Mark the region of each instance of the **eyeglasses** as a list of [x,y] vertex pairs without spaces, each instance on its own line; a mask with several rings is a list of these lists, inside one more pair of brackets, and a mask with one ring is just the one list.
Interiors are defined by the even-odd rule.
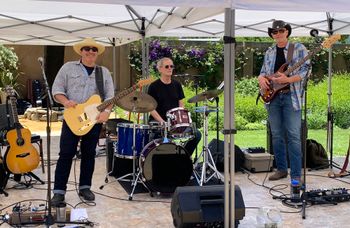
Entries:
[[91,50],[94,52],[98,52],[98,48],[94,47],[90,47],[87,46],[83,47],[80,49],[83,50],[87,52],[89,52]]
[[272,31],[272,34],[275,35],[279,33],[281,34],[285,32],[287,30],[283,28],[284,29],[280,29]]
[[174,69],[175,66],[173,65],[165,65],[164,67],[167,69],[172,68],[170,69]]

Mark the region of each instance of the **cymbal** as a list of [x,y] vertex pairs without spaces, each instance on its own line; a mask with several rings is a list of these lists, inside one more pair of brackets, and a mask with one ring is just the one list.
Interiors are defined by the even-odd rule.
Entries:
[[223,90],[221,89],[219,90],[209,90],[201,93],[193,97],[188,100],[189,103],[195,103],[217,97],[217,96],[223,92]]
[[120,99],[116,102],[116,105],[127,111],[141,113],[146,113],[152,111],[157,108],[157,103],[153,97],[145,93],[135,91],[131,93]]

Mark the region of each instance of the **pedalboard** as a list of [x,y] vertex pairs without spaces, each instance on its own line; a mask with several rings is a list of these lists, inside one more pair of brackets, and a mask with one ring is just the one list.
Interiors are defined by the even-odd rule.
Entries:
[[336,204],[342,202],[350,201],[350,197],[349,190],[344,188],[335,188],[333,189],[322,189],[312,190],[305,192],[307,201],[314,205],[317,204]]

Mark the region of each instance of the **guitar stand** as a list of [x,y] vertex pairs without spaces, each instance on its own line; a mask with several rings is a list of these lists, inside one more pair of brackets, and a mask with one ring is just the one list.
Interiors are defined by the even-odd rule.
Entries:
[[45,182],[38,177],[38,176],[31,172],[27,172],[29,173],[25,173],[22,175],[26,175],[30,176],[38,181],[42,184],[45,184]]

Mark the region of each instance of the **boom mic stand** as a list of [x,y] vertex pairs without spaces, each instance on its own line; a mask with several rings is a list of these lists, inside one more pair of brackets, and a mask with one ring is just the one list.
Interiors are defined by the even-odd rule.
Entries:
[[302,209],[302,218],[305,219],[306,217],[306,208],[307,204],[306,193],[306,155],[307,157],[306,148],[306,143],[308,135],[307,120],[307,88],[308,78],[311,73],[309,69],[309,71],[302,86],[302,87],[304,91],[302,94],[304,95],[304,108],[303,117],[301,123],[301,130],[302,146],[301,144],[303,159],[303,185],[301,189],[302,195],[301,193]]
[[[47,144],[47,164],[48,162],[47,169],[47,183],[48,187],[47,187],[48,209],[48,214],[45,219],[44,222],[47,227],[48,227],[54,224],[54,223],[65,224],[69,223],[70,224],[82,224],[91,225],[91,222],[88,221],[84,222],[60,221],[56,221],[53,217],[52,213],[51,196],[51,171],[50,167],[51,159],[51,152],[50,148],[51,144],[51,130],[50,123],[51,117],[49,112],[49,108],[51,111],[53,106],[53,101],[52,97],[45,72],[44,65],[44,61],[42,57],[39,57],[38,60],[40,64],[42,72],[42,77],[43,75],[45,89],[43,94],[44,94],[43,98],[47,97],[46,102],[47,100],[46,117],[46,122]],[[42,222],[31,222],[27,224],[42,224]]]
[[53,101],[49,87],[46,76],[44,66],[44,62],[42,57],[39,57],[38,60],[40,64],[44,81],[44,97],[46,96],[47,107],[46,108],[46,122],[47,144],[47,164],[48,162],[47,169],[47,183],[48,187],[47,187],[48,209],[48,214],[46,218],[45,223],[47,226],[55,224],[54,223],[54,219],[52,215],[51,194],[51,170],[50,166],[51,162],[51,153],[50,149],[51,143],[51,131],[50,122],[51,118],[49,114],[49,109],[52,110],[53,105]]

